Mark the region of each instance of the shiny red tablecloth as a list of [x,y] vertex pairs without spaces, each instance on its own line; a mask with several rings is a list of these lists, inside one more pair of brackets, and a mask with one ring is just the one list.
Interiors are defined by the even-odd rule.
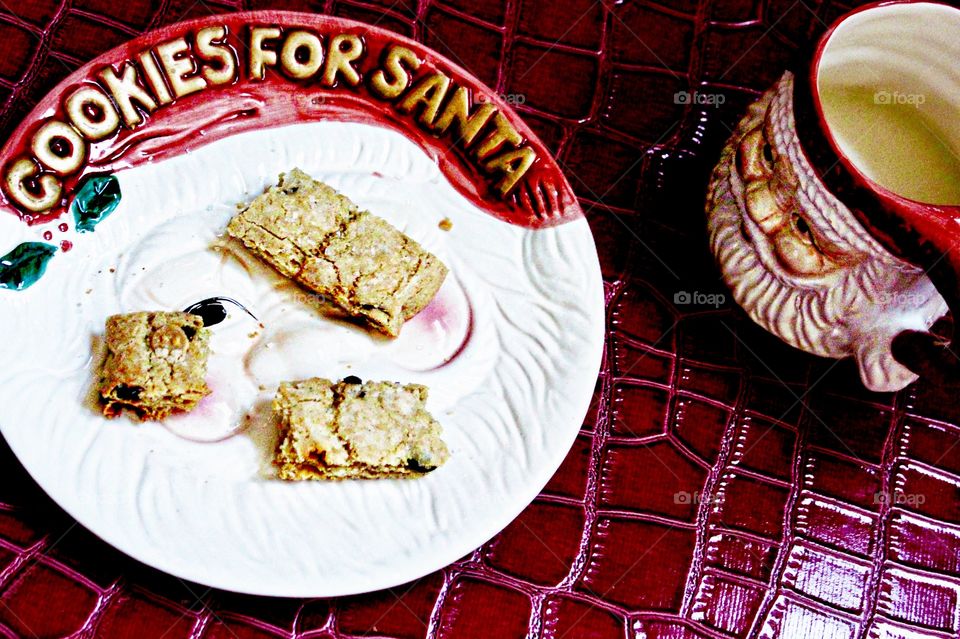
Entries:
[[[849,8],[831,0],[672,0],[661,3],[581,0],[404,0],[376,2],[280,0],[0,0],[0,129],[6,135],[45,92],[79,64],[142,31],[189,17],[240,9],[281,8],[345,15],[416,37],[462,64],[511,100],[556,154],[583,203],[597,239],[606,285],[609,323],[606,353],[590,414],[565,463],[536,501],[509,527],[468,557],[419,581],[374,594],[331,600],[283,600],[234,595],[181,581],[126,558],[74,523],[40,491],[4,445],[0,449],[0,634],[22,637],[226,638],[230,637],[653,638],[759,637],[872,638],[958,636],[960,608],[960,405],[941,384],[919,383],[894,396],[864,392],[853,365],[816,359],[788,348],[753,325],[735,306],[675,305],[678,292],[726,293],[706,246],[703,201],[708,172],[739,114],[831,20]],[[694,104],[676,93],[697,90],[725,96],[720,106]]]

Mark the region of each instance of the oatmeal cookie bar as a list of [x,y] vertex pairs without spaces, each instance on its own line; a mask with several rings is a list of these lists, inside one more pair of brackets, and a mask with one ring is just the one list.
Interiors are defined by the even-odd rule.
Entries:
[[297,168],[280,176],[280,182],[256,198],[229,222],[227,231],[261,259],[285,276],[326,297],[350,315],[361,318],[376,329],[390,336],[397,336],[404,321],[419,313],[433,298],[447,274],[447,267],[436,257],[381,218],[361,210],[347,198]]
[[428,390],[424,386],[412,384],[403,386],[397,383],[368,381],[361,383],[356,377],[349,377],[338,383],[319,378],[281,383],[273,403],[273,410],[281,432],[281,439],[275,457],[279,477],[288,480],[405,477],[421,475],[443,464],[450,455],[441,437],[441,427],[424,408]]
[[102,368],[98,387],[100,402],[104,416],[115,417],[127,408],[142,420],[161,420],[174,411],[187,411],[193,409],[202,398],[209,393],[205,380],[208,351],[208,329],[204,329],[202,317],[180,312],[137,312],[129,314],[110,316],[106,322],[105,340],[107,352]]

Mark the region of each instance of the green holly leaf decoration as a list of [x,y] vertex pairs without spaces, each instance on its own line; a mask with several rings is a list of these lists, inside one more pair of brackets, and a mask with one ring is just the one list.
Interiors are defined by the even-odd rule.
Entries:
[[7,254],[0,258],[0,288],[16,290],[22,290],[34,284],[44,273],[49,260],[57,251],[57,247],[41,242],[26,242],[20,244]]
[[118,179],[112,175],[95,175],[85,178],[71,205],[71,210],[75,221],[75,225],[78,232],[90,232],[94,230],[97,224],[110,215],[120,202],[121,194]]

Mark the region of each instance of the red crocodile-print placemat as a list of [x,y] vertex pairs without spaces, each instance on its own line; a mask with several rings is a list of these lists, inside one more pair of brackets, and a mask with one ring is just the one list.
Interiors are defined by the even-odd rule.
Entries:
[[[601,253],[609,318],[606,354],[590,415],[566,461],[539,498],[508,528],[467,558],[414,583],[368,595],[330,600],[282,600],[233,595],[181,581],[129,560],[75,524],[38,489],[3,444],[0,454],[0,634],[17,637],[236,638],[270,637],[513,638],[744,638],[957,637],[960,608],[960,405],[941,386],[921,382],[896,395],[869,394],[860,387],[854,366],[805,356],[762,332],[733,305],[676,305],[677,293],[726,294],[708,252],[702,207],[707,177],[721,145],[748,102],[774,81],[796,52],[848,8],[831,0],[726,0],[614,1],[475,0],[351,2],[283,0],[0,0],[0,133],[7,135],[37,100],[80,63],[145,30],[189,17],[231,10],[273,8],[322,11],[370,22],[410,35],[445,53],[507,96],[558,157],[589,216]],[[683,103],[674,94],[696,90],[725,96],[720,106]]]

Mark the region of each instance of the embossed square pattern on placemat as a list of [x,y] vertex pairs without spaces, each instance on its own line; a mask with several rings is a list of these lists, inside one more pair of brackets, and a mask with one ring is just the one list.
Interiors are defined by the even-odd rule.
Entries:
[[[5,445],[0,450],[0,633],[21,637],[354,637],[672,637],[948,637],[960,631],[960,407],[940,388],[921,382],[896,395],[871,395],[861,388],[853,365],[804,356],[765,334],[728,301],[717,307],[674,304],[682,292],[725,293],[707,247],[702,206],[708,173],[739,114],[846,5],[830,0],[691,0],[626,2],[514,0],[263,1],[163,0],[0,0],[0,132],[7,134],[46,92],[82,62],[146,30],[190,17],[233,10],[275,8],[328,12],[411,35],[451,57],[506,96],[558,157],[582,202],[596,236],[606,284],[609,329],[605,359],[590,412],[564,464],[536,501],[499,535],[472,554],[439,572],[391,590],[334,600],[281,600],[233,595],[185,583],[129,560],[72,522],[36,488]],[[696,90],[722,94],[722,105],[694,104],[679,94]],[[885,497],[897,492],[924,496],[901,503]]]

